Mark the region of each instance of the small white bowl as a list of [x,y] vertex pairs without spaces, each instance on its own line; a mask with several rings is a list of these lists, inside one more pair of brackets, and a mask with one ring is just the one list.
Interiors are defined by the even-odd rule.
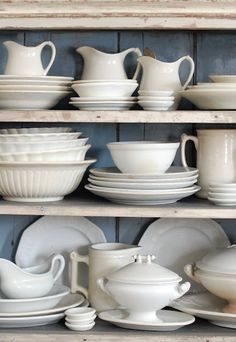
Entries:
[[118,82],[120,83],[114,82],[105,82],[103,83],[96,82],[92,83],[74,84],[73,83],[72,87],[80,97],[104,97],[108,98],[123,97],[130,97],[138,86],[138,82],[126,83]]
[[78,317],[72,319],[68,318],[68,316],[65,317],[65,319],[67,323],[77,325],[77,324],[84,325],[90,324],[93,323],[97,316],[97,314],[96,316],[95,314],[90,317],[92,318],[86,318],[78,316]]
[[77,307],[79,308],[75,308],[69,309],[65,311],[65,315],[66,315],[68,319],[83,318],[91,319],[90,318],[95,315],[96,311],[94,308],[88,307]]
[[138,101],[138,104],[145,110],[175,110],[178,104],[175,103],[175,101]]
[[78,325],[70,324],[66,322],[65,323],[65,324],[67,327],[68,328],[71,330],[76,331],[85,331],[90,330],[94,327],[95,323],[94,321],[93,323],[86,325]]
[[165,97],[175,96],[177,93],[177,92],[169,90],[165,91],[151,91],[139,90],[138,93],[140,96],[156,96],[154,97],[158,96]]
[[145,141],[132,141],[128,142],[118,142],[108,143],[107,146],[110,152],[115,165],[119,168],[121,172],[125,173],[138,174],[162,174],[169,168],[173,161],[180,143],[178,142]]
[[138,96],[138,100],[141,101],[174,101],[175,97],[173,96],[140,96],[142,95]]
[[134,83],[138,82],[134,79],[130,79],[116,80],[111,79],[111,80],[107,81],[109,80],[81,80],[73,81],[72,84],[77,84],[94,83],[105,83],[109,82],[120,83]]

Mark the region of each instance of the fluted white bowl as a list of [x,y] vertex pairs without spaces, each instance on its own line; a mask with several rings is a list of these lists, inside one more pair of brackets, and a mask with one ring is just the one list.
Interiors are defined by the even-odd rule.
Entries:
[[6,128],[0,129],[0,134],[30,134],[49,133],[58,133],[71,132],[73,128],[69,127],[30,127],[28,128]]
[[79,132],[61,132],[59,133],[56,132],[52,133],[37,133],[17,134],[0,134],[0,143],[5,142],[14,142],[12,143],[19,142],[24,142],[37,141],[37,142],[41,141],[48,142],[46,141],[65,140],[69,140],[76,139],[83,133]]

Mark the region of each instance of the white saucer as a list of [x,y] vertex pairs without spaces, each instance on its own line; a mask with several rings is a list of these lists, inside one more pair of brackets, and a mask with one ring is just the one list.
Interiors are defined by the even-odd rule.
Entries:
[[80,102],[70,102],[68,103],[80,109],[81,110],[98,110],[102,111],[111,110],[111,111],[116,110],[127,110],[131,108],[134,105],[135,101],[119,101],[121,102],[115,101],[117,102],[113,101],[109,102],[108,101],[104,102],[88,102],[84,103]]
[[227,303],[223,300],[207,292],[204,293],[200,294],[185,295],[179,299],[171,303],[171,307],[204,319],[208,320],[213,324],[224,327],[236,329],[236,314],[231,314],[222,312],[223,308]]
[[158,318],[164,322],[159,322],[153,323],[143,322],[143,323],[132,321],[127,318],[128,315],[126,311],[117,309],[118,310],[110,310],[102,312],[98,315],[99,318],[120,327],[125,328],[138,330],[157,331],[171,331],[176,330],[186,325],[188,325],[194,322],[195,318],[191,315],[174,311],[166,310],[160,310],[157,314]]
[[71,97],[70,100],[72,102],[80,103],[81,102],[100,102],[98,103],[106,101],[110,102],[123,101],[135,101],[138,99],[135,97],[114,97],[110,98],[104,97]]
[[30,327],[46,325],[50,324],[54,324],[61,320],[64,317],[64,313],[58,313],[56,314],[46,315],[27,317],[12,317],[4,318],[0,317],[0,328],[17,328]]
[[18,75],[0,75],[0,80],[11,80],[9,79],[15,80],[19,80],[23,81],[26,80],[26,81],[30,80],[39,81],[37,80],[47,81],[51,80],[52,81],[71,82],[73,79],[73,77],[55,76],[46,76],[48,75],[42,76],[32,76],[26,75],[28,76]]
[[225,198],[220,198],[210,197],[209,195],[208,200],[211,202],[217,205],[222,206],[235,206],[236,204],[236,197],[232,199],[228,198],[227,199]]

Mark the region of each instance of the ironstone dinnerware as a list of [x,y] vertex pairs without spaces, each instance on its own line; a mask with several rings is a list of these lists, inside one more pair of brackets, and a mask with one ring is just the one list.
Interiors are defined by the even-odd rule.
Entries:
[[156,313],[159,310],[168,305],[174,300],[184,295],[190,289],[190,282],[180,283],[182,279],[175,273],[152,262],[155,257],[150,255],[144,256],[138,255],[134,257],[135,261],[97,280],[99,285],[103,291],[114,298],[117,303],[128,312],[128,320],[140,322],[148,322],[148,323],[160,321]]
[[56,82],[71,82],[73,79],[73,77],[57,76],[47,76],[26,75],[28,76],[20,75],[0,75],[0,82],[3,81],[8,80],[15,81],[28,82],[32,81],[37,82],[35,81],[51,82],[49,81]]
[[235,83],[236,85],[236,75],[209,75],[209,78],[214,82],[219,83],[217,82],[226,83]]
[[235,293],[236,275],[235,259],[236,255],[236,246],[233,245],[226,248],[219,249],[212,252],[206,255],[200,260],[193,264],[187,264],[184,269],[186,273],[189,277],[197,282],[201,283],[208,291],[221,298],[227,300],[228,304],[223,307],[223,312],[236,314],[236,295]]
[[176,92],[171,90],[158,91],[152,90],[153,91],[145,90],[147,91],[143,90],[138,90],[138,92],[139,96],[152,97],[163,97],[167,98],[170,97],[174,97],[176,96]]
[[79,331],[85,331],[89,330],[93,328],[95,324],[95,322],[94,322],[87,324],[81,325],[83,324],[79,325],[81,324],[77,325],[79,324],[72,324],[65,322],[65,324],[70,330]]
[[[93,82],[98,83],[106,83],[108,80],[102,79],[95,79],[97,80],[93,79],[95,80],[74,80],[73,83],[74,84],[95,83]],[[110,82],[121,83],[135,83],[138,82],[134,79],[116,80],[118,79],[109,79],[109,83]]]
[[49,133],[59,133],[70,132],[73,130],[69,127],[31,127],[27,128],[4,128],[0,129],[0,134],[32,134]]
[[26,142],[24,143],[33,142],[38,142],[43,140],[44,142],[64,140],[73,140],[78,138],[83,133],[79,132],[43,132],[41,133],[29,133],[17,134],[19,133],[13,134],[0,134],[0,143],[5,142],[13,143],[20,142]]
[[77,324],[77,323],[81,325],[88,324],[89,324],[93,323],[95,319],[97,316],[98,315],[94,314],[89,317],[85,317],[85,318],[82,316],[78,315],[73,318],[67,318],[70,316],[66,316],[65,319],[65,321],[70,324]]
[[212,202],[217,205],[226,206],[232,206],[236,205],[236,184],[234,183],[211,183],[210,185],[209,183],[208,194],[208,200]]
[[90,307],[84,307],[80,308],[75,308],[66,310],[65,315],[66,313],[66,318],[70,320],[75,320],[83,322],[85,320],[92,319],[92,317],[94,318],[96,311],[94,308]]
[[115,164],[121,171],[125,173],[142,174],[150,174],[154,173],[159,174],[163,174],[170,166],[174,160],[179,144],[178,142],[152,141],[131,141],[129,142],[118,142],[108,143],[107,146],[111,154],[113,160]]
[[[108,99],[104,96],[103,98],[99,98],[93,97],[94,98],[88,97],[71,97],[70,100],[72,102],[78,102],[76,103],[85,102],[92,102],[90,103],[96,102],[94,103],[108,101]],[[115,102],[118,101],[135,101],[138,99],[135,97],[115,97],[113,98],[109,98],[109,101]]]
[[0,91],[10,92],[15,91],[24,91],[26,94],[27,96],[27,93],[32,91],[41,92],[41,91],[46,92],[54,91],[65,92],[72,92],[70,86],[52,85],[32,85],[28,84],[30,85],[0,85]]
[[134,105],[135,101],[116,101],[90,102],[77,102],[73,101],[68,103],[78,108],[81,110],[105,110],[112,110],[110,111],[117,110],[127,110],[131,108]]
[[158,100],[149,100],[151,101],[143,100],[138,100],[138,104],[145,110],[172,110],[176,109],[175,102],[174,100],[168,101],[160,100],[156,99]]
[[44,315],[40,316],[22,317],[10,317],[4,318],[0,317],[0,328],[10,328],[8,329],[17,328],[23,328],[47,325],[52,324],[54,324],[58,322],[64,317],[64,313],[55,313],[57,314]]

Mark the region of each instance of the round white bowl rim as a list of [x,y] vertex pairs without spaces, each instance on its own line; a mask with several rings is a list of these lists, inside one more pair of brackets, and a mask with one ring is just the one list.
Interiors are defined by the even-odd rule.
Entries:
[[89,307],[78,307],[76,308],[72,308],[65,311],[65,315],[67,315],[68,317],[68,315],[76,317],[86,316],[90,315],[93,316],[96,312],[97,311],[93,308]]
[[68,327],[73,329],[73,328],[77,329],[78,327],[78,329],[83,328],[81,329],[86,328],[91,328],[95,325],[95,321],[89,324],[83,324],[85,325],[81,324],[72,324],[65,322],[65,325]]
[[97,82],[91,83],[72,84],[72,89],[75,86],[83,87],[98,86],[98,85],[101,86],[113,85],[118,86],[133,86],[131,87],[139,85],[137,81],[132,83],[124,83],[122,84],[121,82],[119,83],[108,81],[107,82],[101,83]]
[[81,323],[89,321],[96,320],[94,319],[98,316],[96,314],[88,315],[72,315],[68,314],[70,315],[66,315],[66,320],[69,324],[71,322],[72,324],[78,322],[78,323],[82,322]]
[[[40,140],[31,140],[27,141],[15,141],[17,142],[9,141],[4,141],[0,143],[1,145],[5,146],[14,144],[21,145],[37,145],[44,144],[45,142],[41,143],[43,142]],[[73,141],[73,143],[79,141],[83,140],[87,142],[89,138],[87,137],[85,138],[81,138],[69,140],[70,139],[60,140],[50,140],[46,141],[46,145],[47,144],[51,145],[59,143],[60,144],[65,144],[69,143],[69,146]],[[85,145],[81,145],[81,147],[83,146],[87,146]]]
[[72,81],[72,85],[75,84],[97,83],[105,83],[109,82],[120,83],[137,83],[137,80],[131,79],[122,79],[124,80],[111,79],[107,80],[103,79],[105,80],[99,79],[100,80],[93,79],[95,80],[78,80]]
[[133,149],[139,149],[150,150],[150,148],[159,150],[160,146],[161,148],[162,149],[175,148],[179,147],[180,143],[180,142],[175,141],[171,142],[167,141],[134,141],[130,142],[126,141],[128,142],[112,142],[107,144],[108,149],[128,149],[126,148]]

